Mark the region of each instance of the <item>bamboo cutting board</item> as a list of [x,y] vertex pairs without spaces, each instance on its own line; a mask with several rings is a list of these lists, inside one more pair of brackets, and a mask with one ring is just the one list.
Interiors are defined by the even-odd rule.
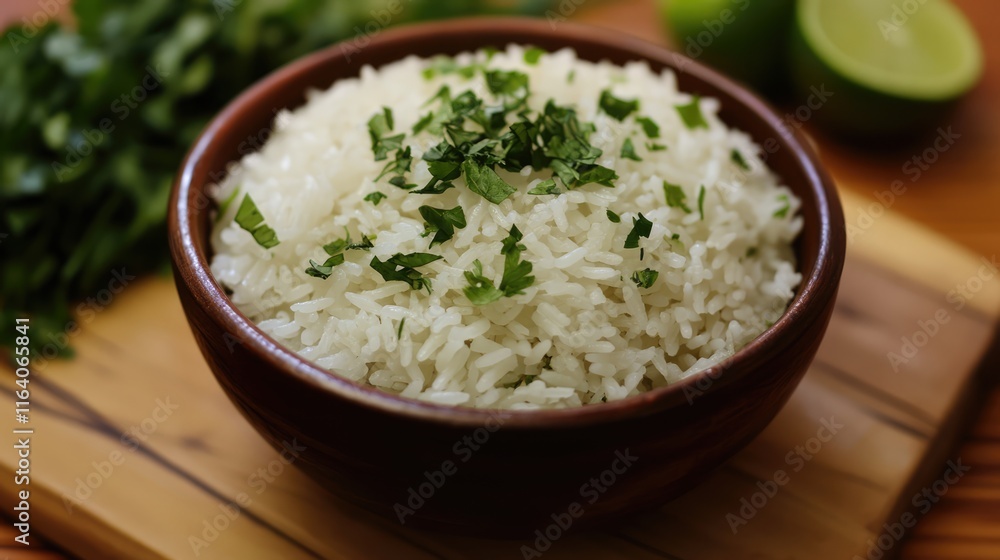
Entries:
[[[1000,275],[977,283],[973,278],[993,272],[978,258],[892,214],[884,214],[852,240],[836,312],[816,361],[788,405],[762,435],[699,487],[658,511],[632,518],[605,531],[559,538],[544,553],[545,558],[713,559],[717,558],[848,559],[880,543],[895,553],[903,521],[918,520],[937,490],[947,489],[941,473],[962,458],[949,456],[950,446],[978,391],[983,360],[992,342],[1000,303]],[[324,558],[347,559],[470,558],[478,559],[534,557],[521,548],[537,543],[474,540],[413,531],[341,503],[287,464],[258,437],[223,396],[193,342],[168,279],[135,280],[71,340],[79,353],[75,361],[49,364],[31,376],[31,537],[42,535],[83,558]],[[15,456],[7,451],[0,462],[2,503],[13,504]],[[13,373],[3,369],[2,408],[13,410]],[[959,284],[978,289],[959,310],[955,294],[946,295]],[[847,216],[857,216],[859,201],[848,195]],[[917,494],[927,485],[930,497]],[[899,251],[905,245],[921,251]]]

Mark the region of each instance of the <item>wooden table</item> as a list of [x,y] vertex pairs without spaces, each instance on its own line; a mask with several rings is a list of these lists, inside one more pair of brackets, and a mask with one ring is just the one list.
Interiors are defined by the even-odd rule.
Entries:
[[[1000,16],[1000,4],[992,0],[964,0],[956,2],[969,14],[986,47],[988,69],[984,80],[953,117],[953,130],[963,136],[958,143],[891,205],[893,211],[907,216],[989,258],[1000,250],[1000,178],[1000,110],[994,104],[1000,97],[1000,38],[987,27]],[[939,558],[1000,559],[1000,391],[993,390],[977,423],[971,428],[959,453],[973,468],[961,485],[954,487],[910,534],[901,556],[908,559]],[[816,136],[821,152],[841,188],[876,201],[874,193],[886,189],[892,181],[902,176],[902,164],[923,150],[921,145],[892,147],[880,152],[863,151]],[[606,1],[590,0],[573,15],[574,19],[624,30],[655,42],[666,42],[652,0],[630,0]],[[0,7],[0,22],[12,20],[16,14],[30,14],[39,9],[34,0],[5,0]],[[15,548],[2,549],[6,558],[39,560],[64,557],[58,552],[33,547],[30,552]],[[0,525],[0,542],[11,543],[12,531],[6,523]],[[900,251],[920,252],[920,246],[900,245]],[[855,223],[861,216],[856,212],[847,216],[848,223]]]

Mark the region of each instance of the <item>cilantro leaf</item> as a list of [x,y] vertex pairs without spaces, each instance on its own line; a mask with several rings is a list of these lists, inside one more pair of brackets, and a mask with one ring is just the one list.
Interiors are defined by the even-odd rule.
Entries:
[[600,108],[611,117],[619,121],[623,121],[627,116],[639,109],[639,100],[624,100],[614,97],[609,89],[602,91],[599,103]]
[[621,149],[620,156],[623,158],[630,159],[636,161],[642,161],[642,159],[636,154],[634,146],[632,142],[631,138],[626,138]]
[[549,179],[540,182],[533,188],[527,191],[527,194],[536,195],[559,195],[562,191],[558,187],[554,179]]
[[637,217],[633,219],[633,227],[627,236],[624,246],[627,249],[639,247],[639,238],[649,238],[652,228],[652,222],[645,218],[641,212]]
[[687,213],[691,213],[693,211],[685,204],[686,195],[682,188],[678,185],[674,185],[663,180],[663,187],[667,205],[670,207],[679,207]]
[[372,204],[376,206],[380,203],[382,199],[386,198],[386,195],[378,191],[373,191],[375,192],[370,193],[363,198],[363,200],[371,202]]
[[612,181],[619,178],[616,172],[612,169],[597,165],[595,165],[580,173],[575,186],[579,186],[591,183],[595,183],[609,187],[616,187]]
[[622,221],[621,220],[620,216],[611,210],[607,208],[606,212],[608,219],[613,223],[619,223]]
[[515,188],[503,180],[491,167],[482,165],[472,161],[466,160],[462,165],[462,171],[469,189],[497,205],[517,191]]
[[274,247],[280,243],[275,231],[264,223],[264,219],[250,195],[246,194],[243,199],[240,206],[237,211],[234,221],[243,229],[251,233],[256,242],[262,247],[268,249]]
[[641,271],[636,271],[632,274],[631,279],[639,288],[649,288],[654,284],[658,277],[658,272],[654,270],[647,268]]
[[681,117],[684,123],[688,129],[708,128],[708,124],[701,111],[700,102],[700,98],[696,95],[689,104],[683,105],[677,105],[675,108]]
[[663,151],[667,150],[667,147],[664,145],[656,143],[651,143],[647,142],[646,147],[650,152]]
[[342,252],[329,257],[323,264],[319,264],[311,259],[309,260],[310,266],[309,268],[305,269],[305,273],[311,276],[326,280],[332,273],[332,268],[345,262],[345,257]]
[[698,202],[698,209],[701,221],[703,221],[705,216],[704,211],[704,200],[706,191],[704,185],[701,185],[699,189]]
[[526,64],[531,65],[536,65],[539,61],[542,55],[546,54],[546,50],[536,47],[532,47],[524,51],[524,60]]
[[410,171],[413,159],[411,153],[411,148],[408,146],[404,149],[397,151],[395,158],[391,162],[387,163],[381,172],[376,178],[375,181],[379,180],[387,174],[400,175]]
[[434,235],[430,245],[440,244],[451,239],[454,235],[456,228],[460,229],[464,229],[467,224],[463,209],[459,206],[447,210],[439,209],[424,205],[417,209],[426,222],[425,227],[428,234],[433,231]]
[[737,166],[746,171],[750,171],[751,167],[745,159],[743,155],[735,148],[731,150],[731,161],[737,165]]
[[473,270],[464,272],[465,277],[470,285],[463,288],[463,292],[470,301],[475,305],[480,306],[488,304],[498,300],[504,296],[504,292],[496,288],[491,280],[483,276],[482,268],[482,264],[478,259],[473,262]]
[[648,117],[637,117],[636,120],[642,127],[646,136],[651,139],[658,138],[660,137],[660,129],[657,123]]
[[418,190],[412,191],[413,194],[441,194],[449,189],[454,188],[454,184],[449,181],[431,181],[424,187]]
[[414,188],[418,185],[411,183],[407,183],[405,177],[401,175],[391,178],[388,183],[401,189],[405,190],[409,190]]
[[411,253],[407,255],[397,253],[386,261],[380,260],[377,256],[373,257],[370,263],[371,268],[380,274],[385,281],[400,281],[405,282],[413,289],[418,290],[426,288],[429,294],[431,290],[431,281],[415,268],[442,258],[440,256],[423,253]]
[[779,201],[783,202],[783,206],[781,207],[773,213],[773,216],[777,218],[784,218],[788,215],[790,208],[790,201],[788,196],[784,194],[778,196]]
[[495,95],[512,96],[519,94],[526,97],[528,90],[528,76],[522,72],[514,71],[493,70],[486,72],[486,81],[488,89]]
[[402,267],[417,268],[444,258],[441,256],[428,253],[415,252],[407,254],[397,253],[389,258],[387,262]]
[[392,131],[394,125],[392,112],[390,108],[384,107],[382,112],[375,115],[369,119],[368,124],[369,133],[372,144],[372,150],[375,156],[375,160],[378,161],[386,159],[389,152],[400,149],[405,135],[401,134],[394,136],[385,136]]

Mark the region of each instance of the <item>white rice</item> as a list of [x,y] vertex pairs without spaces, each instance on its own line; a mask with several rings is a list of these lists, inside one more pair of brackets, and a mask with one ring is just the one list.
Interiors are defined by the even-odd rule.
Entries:
[[[802,227],[798,201],[765,166],[753,141],[717,120],[717,100],[700,100],[709,127],[689,131],[674,108],[693,99],[677,90],[673,73],[654,74],[644,62],[619,66],[578,60],[570,49],[543,56],[536,66],[525,64],[522,47],[512,46],[489,59],[490,68],[516,69],[530,76],[532,110],[541,110],[547,100],[576,107],[580,120],[597,125],[590,141],[604,152],[597,163],[618,171],[615,189],[592,184],[551,197],[525,194],[553,171],[497,172],[519,191],[497,206],[465,188],[463,178],[442,195],[417,195],[375,180],[386,161],[374,161],[366,121],[385,106],[393,109],[396,132],[405,131],[415,159],[410,181],[423,186],[431,177],[420,155],[441,138],[425,133],[415,137],[408,131],[428,109],[421,106],[447,83],[455,95],[468,89],[492,103],[481,74],[469,79],[457,74],[421,76],[429,61],[413,57],[376,69],[364,66],[358,79],[341,80],[327,91],[311,92],[307,105],[279,115],[276,128],[262,149],[243,158],[213,193],[221,201],[240,191],[214,229],[212,273],[232,293],[231,300],[266,333],[309,360],[341,376],[408,397],[449,405],[521,409],[568,407],[617,400],[681,380],[729,356],[767,328],[783,312],[800,280],[790,245]],[[522,257],[533,264],[534,284],[519,295],[476,307],[462,293],[468,284],[463,274],[477,258],[497,286],[505,263],[499,248],[513,224],[524,233]],[[434,283],[431,295],[397,281],[387,282],[368,265],[373,255],[385,260],[397,253],[431,252],[444,258],[419,269]],[[378,235],[371,253],[351,250],[326,280],[305,275],[309,259],[324,262],[323,245],[343,236],[346,226],[357,241],[362,234]],[[441,209],[461,205],[469,223],[450,240],[430,248],[417,207],[427,204]],[[266,250],[232,220],[243,193],[250,194],[281,244]],[[641,100],[640,110],[620,123],[597,109],[601,91],[608,88],[619,98]],[[654,223],[650,237],[640,241],[644,251],[622,248],[638,211]],[[691,212],[666,206],[662,181],[683,186]],[[660,272],[651,288],[641,290],[629,277],[645,267]],[[649,141],[633,118],[646,115],[659,125],[662,137]],[[631,137],[642,162],[618,157],[626,137]],[[485,52],[456,56],[458,64],[487,60]],[[376,206],[361,198],[377,189],[388,197]],[[730,159],[735,148],[752,168],[744,172]],[[696,208],[701,185],[705,187],[704,220]],[[786,199],[791,206],[786,218],[774,216]],[[666,145],[665,151],[648,151],[647,141]],[[607,218],[607,208],[622,216],[618,225]]]

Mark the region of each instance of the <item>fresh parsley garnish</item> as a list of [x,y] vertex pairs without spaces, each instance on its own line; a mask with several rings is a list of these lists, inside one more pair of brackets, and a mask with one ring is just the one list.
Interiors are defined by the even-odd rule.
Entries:
[[412,183],[407,183],[404,176],[400,175],[392,178],[388,181],[389,184],[401,189],[405,190],[409,190],[418,186]]
[[573,83],[575,80],[576,73],[575,72],[575,68],[574,70],[570,70],[567,75],[566,78],[567,83]]
[[556,180],[551,179],[540,181],[534,188],[527,191],[527,194],[536,195],[557,195],[562,192],[556,184]]
[[631,279],[639,288],[649,288],[654,284],[658,277],[658,271],[647,268],[640,271],[636,271],[632,274]]
[[408,145],[405,149],[398,150],[394,159],[385,165],[380,174],[376,177],[376,181],[389,174],[400,175],[410,171],[413,159],[411,153],[411,149]]
[[647,117],[637,117],[636,121],[641,125],[646,136],[651,139],[658,138],[660,137],[660,129],[657,123]]
[[542,55],[543,55],[547,52],[543,49],[535,47],[532,47],[524,51],[524,60],[526,64],[531,65],[536,65],[539,61]]
[[264,223],[264,219],[250,195],[246,194],[243,199],[235,217],[235,222],[243,229],[251,233],[255,241],[262,247],[268,249],[274,247],[280,243],[275,231]]
[[663,187],[667,205],[670,207],[677,207],[683,209],[686,213],[690,213],[693,211],[685,204],[686,195],[682,188],[678,185],[672,184],[666,181],[663,181]]
[[339,252],[338,254],[330,256],[322,265],[311,259],[309,261],[310,267],[305,269],[305,273],[311,276],[326,280],[332,273],[332,268],[345,262],[345,255]]
[[401,134],[393,136],[387,136],[394,129],[393,115],[390,108],[384,107],[382,112],[375,115],[368,121],[368,128],[375,160],[380,161],[386,159],[389,152],[400,149],[405,135]]
[[403,317],[400,321],[399,326],[398,324],[396,335],[397,333],[397,340],[401,340],[402,336],[402,334],[406,319],[406,317]]
[[647,142],[646,147],[650,152],[663,151],[667,150],[667,146],[660,144]]
[[704,201],[706,190],[702,184],[699,189],[698,202],[698,209],[701,221],[703,221],[705,216],[704,211]]
[[321,265],[310,258],[309,262],[310,267],[304,270],[306,274],[323,279],[327,279],[332,273],[333,268],[345,262],[345,255],[342,253],[346,250],[370,250],[374,245],[367,235],[362,235],[362,241],[359,243],[353,243],[350,234],[345,228],[346,237],[342,239],[337,239],[323,246],[323,250],[327,253],[328,257]]
[[401,281],[407,283],[413,290],[427,289],[429,294],[431,290],[431,281],[422,274],[417,268],[438,260],[443,257],[427,253],[413,253],[405,254],[397,253],[385,261],[381,261],[376,255],[370,263],[371,268],[380,274],[385,281]]
[[461,166],[469,189],[479,195],[493,203],[498,204],[513,194],[517,190],[501,178],[491,167],[467,160]]
[[731,161],[735,163],[737,166],[746,171],[750,171],[751,167],[747,162],[742,154],[735,148],[731,150]]
[[607,217],[612,223],[620,223],[621,219],[619,215],[608,208],[606,211]]
[[498,300],[504,296],[504,292],[496,288],[491,280],[483,276],[482,264],[478,259],[473,262],[473,270],[464,273],[469,285],[463,288],[463,292],[470,301],[475,305],[480,306],[488,304]]
[[624,245],[625,249],[639,248],[639,238],[649,238],[652,228],[652,222],[645,218],[641,212],[637,217],[633,219],[633,227],[627,236]]
[[467,297],[476,305],[484,305],[495,301],[504,296],[511,297],[525,293],[522,291],[534,283],[535,277],[530,275],[533,268],[532,262],[521,260],[521,253],[526,247],[520,243],[523,237],[515,224],[509,231],[508,237],[504,239],[501,253],[505,256],[503,273],[499,288],[494,287],[492,281],[482,275],[482,265],[477,260],[473,264],[473,270],[464,273],[470,285],[463,289]]
[[454,235],[456,229],[464,229],[467,225],[463,209],[459,206],[449,209],[439,209],[424,205],[419,207],[418,211],[425,221],[425,235],[435,234],[429,246],[440,244],[451,239]]
[[636,154],[634,146],[632,142],[631,138],[626,138],[621,149],[620,156],[623,158],[630,159],[636,161],[642,161],[642,159]]
[[778,201],[783,202],[783,206],[774,212],[773,216],[777,218],[784,218],[788,215],[790,208],[790,201],[788,196],[784,194],[778,196]]
[[377,206],[383,199],[387,197],[386,195],[378,191],[373,191],[375,192],[370,193],[363,198],[363,200],[370,202],[374,205]]
[[600,108],[611,117],[619,121],[623,121],[630,114],[638,110],[639,104],[639,100],[624,100],[617,98],[612,95],[611,91],[606,89],[602,91],[599,103]]
[[701,111],[700,102],[700,98],[696,96],[688,104],[674,106],[688,129],[708,128],[708,124]]

